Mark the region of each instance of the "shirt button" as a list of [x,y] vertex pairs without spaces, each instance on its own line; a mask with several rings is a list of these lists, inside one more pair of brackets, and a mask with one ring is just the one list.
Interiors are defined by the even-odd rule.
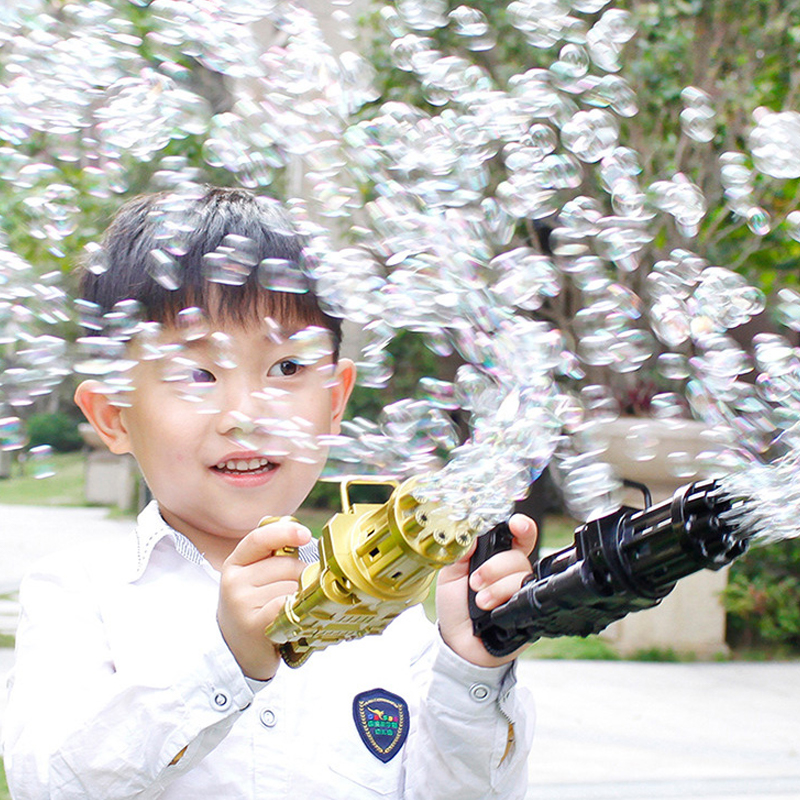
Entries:
[[470,697],[476,702],[482,703],[489,699],[491,691],[487,685],[480,683],[475,683],[470,687],[469,692]]
[[259,716],[260,721],[263,726],[268,729],[274,727],[276,724],[276,716],[273,710],[269,708],[263,708],[260,713]]
[[231,706],[231,698],[223,691],[216,691],[212,697],[212,706],[219,711],[225,711]]

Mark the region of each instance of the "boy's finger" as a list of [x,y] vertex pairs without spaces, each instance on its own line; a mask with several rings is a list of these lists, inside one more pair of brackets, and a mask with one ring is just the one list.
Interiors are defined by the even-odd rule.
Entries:
[[259,613],[259,626],[260,630],[264,631],[273,623],[285,606],[286,599],[292,592],[274,597],[264,604]]
[[514,536],[514,541],[511,549],[518,549],[529,555],[533,550],[538,537],[538,529],[534,520],[523,514],[513,514],[508,521],[509,528]]
[[472,589],[478,591],[510,575],[525,575],[531,572],[531,566],[526,553],[521,549],[513,549],[500,552],[494,555],[471,574],[469,582]]
[[307,528],[296,522],[288,520],[281,520],[257,528],[246,535],[237,545],[226,561],[226,565],[245,566],[270,557],[279,549],[287,547],[299,547],[311,540],[311,533]]
[[484,610],[490,610],[507,601],[520,589],[521,583],[525,573],[516,573],[506,575],[483,589],[477,592],[475,599],[477,606]]
[[279,581],[299,581],[301,575],[307,565],[298,558],[290,556],[274,555],[242,566],[238,573],[246,584],[251,587],[261,587],[270,586]]
[[258,607],[257,615],[259,619],[266,620],[265,625],[271,623],[274,618],[283,607],[287,597],[292,596],[297,590],[298,586],[297,581],[290,579],[284,579],[267,586],[261,587],[252,596],[253,605]]

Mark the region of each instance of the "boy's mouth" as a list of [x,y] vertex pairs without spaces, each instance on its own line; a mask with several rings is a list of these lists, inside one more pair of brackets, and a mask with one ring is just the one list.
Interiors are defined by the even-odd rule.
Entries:
[[223,474],[234,475],[256,475],[266,473],[278,467],[277,463],[271,461],[265,457],[253,457],[251,458],[233,458],[222,461],[212,467],[212,469]]

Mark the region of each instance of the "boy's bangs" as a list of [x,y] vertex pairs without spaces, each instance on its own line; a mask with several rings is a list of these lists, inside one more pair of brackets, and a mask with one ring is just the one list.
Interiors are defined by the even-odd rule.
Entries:
[[283,327],[294,330],[310,326],[329,328],[336,339],[337,321],[322,311],[313,293],[267,291],[250,280],[242,286],[221,284],[205,281],[194,286],[185,287],[150,298],[146,312],[150,320],[173,326],[178,323],[180,312],[188,308],[199,308],[210,320],[218,323],[246,326],[257,323],[269,317]]

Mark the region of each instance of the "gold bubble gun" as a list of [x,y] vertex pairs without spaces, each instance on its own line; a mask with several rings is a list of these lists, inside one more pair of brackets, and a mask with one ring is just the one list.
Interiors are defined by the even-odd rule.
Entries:
[[[269,639],[279,645],[283,659],[289,666],[298,667],[314,652],[335,643],[381,632],[401,612],[425,599],[438,570],[458,560],[469,548],[476,534],[466,521],[453,519],[448,509],[438,504],[418,501],[412,494],[419,478],[412,478],[399,485],[396,481],[361,479],[341,483],[342,511],[327,521],[319,541],[320,559],[303,570],[298,591],[287,599],[283,610],[265,632]],[[395,488],[385,504],[353,504],[350,500],[350,487],[360,484],[385,484]]]

